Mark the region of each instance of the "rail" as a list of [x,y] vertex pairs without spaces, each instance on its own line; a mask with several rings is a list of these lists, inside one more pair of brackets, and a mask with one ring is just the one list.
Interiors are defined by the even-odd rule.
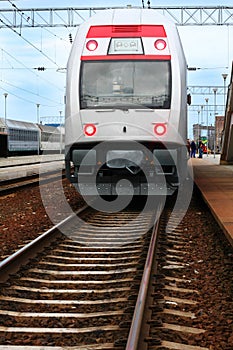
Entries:
[[162,210],[160,205],[156,214],[155,223],[152,234],[151,239],[144,270],[137,300],[130,330],[127,343],[125,350],[137,350],[143,316],[146,302],[147,294],[149,283],[153,261],[155,248],[158,235],[159,219]]
[[[45,244],[51,237],[55,232],[61,228],[74,217],[79,214],[83,211],[89,206],[85,205],[84,207],[80,208],[77,212],[70,215],[66,218],[30,242],[2,261],[0,263],[0,282],[4,282],[12,271],[16,271],[22,262],[22,260],[24,264],[31,256],[31,251],[33,251],[33,255],[35,255],[35,250],[41,249],[42,245],[44,246]],[[20,259],[20,264],[19,262]]]

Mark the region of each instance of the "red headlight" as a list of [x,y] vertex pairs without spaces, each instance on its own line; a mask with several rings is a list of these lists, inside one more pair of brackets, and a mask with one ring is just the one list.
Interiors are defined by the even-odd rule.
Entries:
[[93,124],[87,124],[85,125],[83,130],[85,135],[88,136],[92,136],[96,133],[97,129],[95,125]]
[[154,45],[157,50],[163,50],[165,49],[167,45],[165,40],[161,39],[159,39],[155,41]]
[[159,124],[155,124],[154,129],[154,133],[158,136],[162,136],[166,133],[167,129],[166,124],[162,123],[157,123]]
[[93,51],[97,49],[98,45],[97,41],[95,40],[90,40],[86,43],[86,47],[89,51]]

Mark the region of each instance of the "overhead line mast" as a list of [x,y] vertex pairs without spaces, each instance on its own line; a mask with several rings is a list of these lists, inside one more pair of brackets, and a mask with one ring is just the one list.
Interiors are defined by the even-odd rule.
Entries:
[[[55,7],[57,8],[28,8],[16,10],[17,9],[0,9],[0,17],[8,20],[8,27],[16,28],[33,27],[78,27],[82,22],[90,17],[98,11],[106,9],[105,7],[88,7],[84,8],[66,7],[61,8]],[[162,14],[168,17],[179,26],[203,25],[233,25],[233,6],[168,6],[164,7],[160,6],[151,6],[150,1],[147,2],[148,8],[155,9]],[[2,23],[0,27],[1,28],[7,27]],[[143,0],[141,5],[145,7]]]

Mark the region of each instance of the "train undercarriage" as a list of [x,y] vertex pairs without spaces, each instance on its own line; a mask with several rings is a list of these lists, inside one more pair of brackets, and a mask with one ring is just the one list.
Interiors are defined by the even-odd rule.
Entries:
[[163,144],[143,143],[133,142],[106,142],[93,145],[90,148],[90,144],[74,145],[66,151],[66,166],[67,176],[81,194],[86,195],[99,195],[104,196],[127,195],[172,195],[182,182],[185,177],[187,165],[187,151],[185,146],[172,144],[167,149]]

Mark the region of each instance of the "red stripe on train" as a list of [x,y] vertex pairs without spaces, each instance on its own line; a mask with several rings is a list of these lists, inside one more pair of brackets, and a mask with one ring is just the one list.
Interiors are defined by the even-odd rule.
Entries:
[[161,25],[110,25],[106,25],[104,26],[91,26],[88,32],[87,37],[88,38],[102,38],[111,37],[109,38],[116,37],[167,37],[164,27]]
[[171,55],[95,55],[97,56],[92,55],[90,56],[81,56],[81,60],[83,61],[84,60],[171,60]]

